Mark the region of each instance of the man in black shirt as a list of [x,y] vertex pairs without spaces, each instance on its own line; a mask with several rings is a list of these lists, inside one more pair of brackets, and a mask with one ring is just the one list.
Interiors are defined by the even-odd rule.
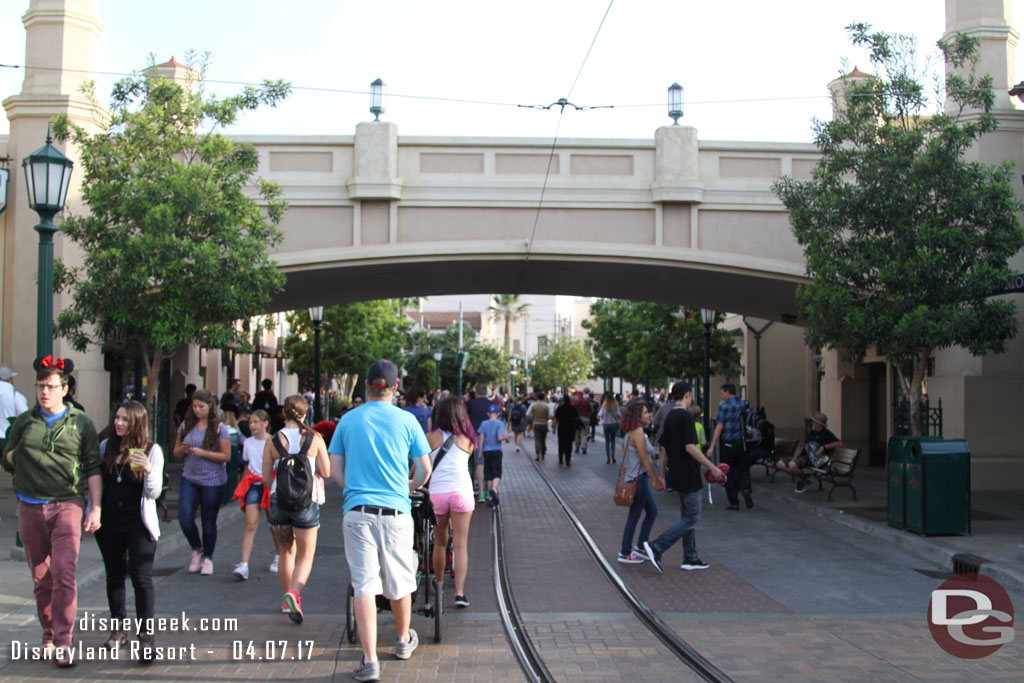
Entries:
[[644,542],[644,548],[647,558],[659,573],[663,571],[661,561],[662,555],[679,540],[683,540],[684,559],[681,569],[688,570],[706,569],[709,565],[697,556],[695,536],[695,528],[701,517],[701,496],[703,489],[701,466],[707,467],[716,481],[725,481],[726,475],[700,451],[694,420],[688,409],[693,399],[692,388],[687,382],[676,382],[670,392],[670,398],[676,406],[666,417],[660,434],[661,456],[668,467],[668,475],[662,474],[662,485],[667,484],[679,494],[681,505],[681,519],[670,527],[652,542]]

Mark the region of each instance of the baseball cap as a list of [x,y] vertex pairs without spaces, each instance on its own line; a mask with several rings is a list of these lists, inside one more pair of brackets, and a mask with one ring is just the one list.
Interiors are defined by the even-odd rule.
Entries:
[[18,373],[13,371],[5,365],[0,368],[0,381],[6,381],[15,377]]
[[367,375],[367,383],[372,386],[379,388],[390,388],[395,386],[398,381],[398,368],[393,362],[386,360],[376,360],[371,363]]
[[501,413],[501,409],[499,407],[496,403],[491,403],[488,408],[487,411],[489,413]]
[[674,399],[679,399],[692,390],[692,387],[688,382],[680,381],[673,384],[670,391],[670,397]]

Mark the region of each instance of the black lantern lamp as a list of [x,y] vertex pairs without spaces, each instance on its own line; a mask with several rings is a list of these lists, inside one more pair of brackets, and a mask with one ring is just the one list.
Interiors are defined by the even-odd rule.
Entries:
[[369,110],[375,117],[374,121],[379,121],[379,117],[385,110],[383,105],[383,101],[385,84],[379,77],[371,83],[371,105]]
[[683,116],[683,87],[677,83],[673,83],[668,89],[668,116],[674,120],[673,126],[678,125],[678,119]]

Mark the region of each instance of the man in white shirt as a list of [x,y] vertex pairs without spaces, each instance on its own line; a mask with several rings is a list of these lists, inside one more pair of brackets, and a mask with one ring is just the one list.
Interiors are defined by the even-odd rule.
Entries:
[[16,390],[13,385],[13,378],[18,374],[3,365],[0,369],[0,435],[0,450],[2,450],[5,440],[6,432],[17,416],[28,410],[26,397]]

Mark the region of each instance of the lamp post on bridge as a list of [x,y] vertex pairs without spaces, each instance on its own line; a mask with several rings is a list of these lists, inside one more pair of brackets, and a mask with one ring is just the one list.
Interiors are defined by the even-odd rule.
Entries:
[[314,423],[322,421],[321,398],[321,342],[320,340],[324,310],[324,306],[315,306],[308,309],[309,314],[314,327]]
[[440,348],[436,348],[433,352],[433,358],[435,361],[435,388],[434,395],[435,407],[439,396],[440,390],[440,363],[443,356],[443,352]]

